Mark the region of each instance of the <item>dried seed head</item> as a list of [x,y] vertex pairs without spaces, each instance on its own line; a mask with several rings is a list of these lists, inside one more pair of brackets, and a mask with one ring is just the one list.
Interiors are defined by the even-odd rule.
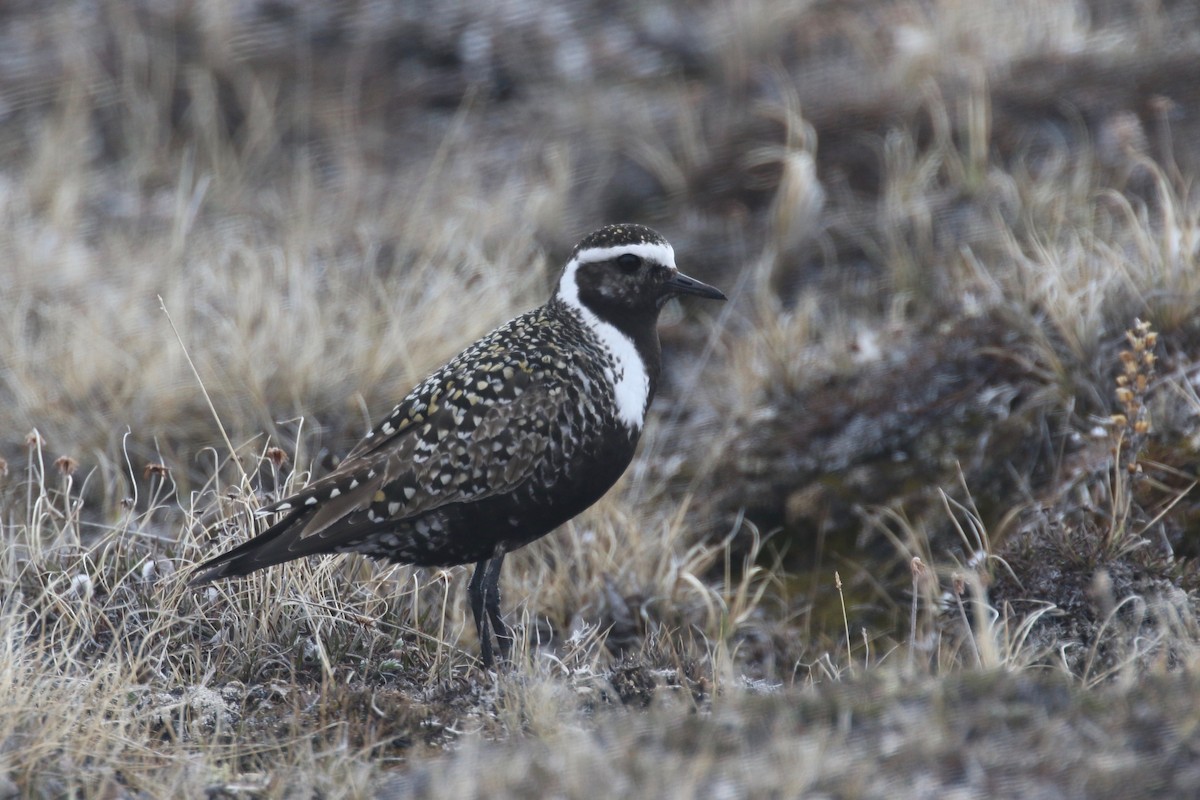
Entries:
[[158,477],[164,479],[169,475],[170,471],[169,467],[161,463],[152,462],[146,464],[143,471],[144,478]]
[[910,563],[910,568],[914,579],[919,579],[925,575],[926,568],[920,557],[913,557]]
[[63,455],[58,458],[53,462],[56,469],[62,474],[67,476],[71,475],[77,470],[79,463],[77,460],[69,456]]
[[1137,454],[1143,445],[1141,441],[1151,431],[1151,425],[1146,403],[1154,373],[1156,358],[1152,350],[1157,342],[1157,333],[1151,330],[1151,323],[1135,319],[1134,324],[1124,333],[1132,349],[1118,352],[1122,373],[1115,378],[1115,398],[1122,407],[1122,412],[1109,417],[1119,436],[1132,436],[1127,449],[1130,472],[1140,471],[1130,466],[1137,462]]
[[266,452],[266,457],[275,467],[279,467],[288,462],[288,457],[286,452],[280,447],[271,447]]
[[33,449],[40,449],[45,447],[47,443],[45,439],[37,429],[33,429],[25,438],[25,443],[28,448]]

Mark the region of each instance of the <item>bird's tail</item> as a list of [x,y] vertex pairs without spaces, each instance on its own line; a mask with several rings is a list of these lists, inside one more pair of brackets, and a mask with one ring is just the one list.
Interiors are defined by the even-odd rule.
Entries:
[[196,574],[188,583],[188,587],[196,587],[219,579],[243,576],[260,569],[288,561],[305,554],[288,548],[285,541],[279,538],[302,522],[310,513],[309,509],[298,508],[293,510],[266,530],[246,542],[203,563],[196,567]]

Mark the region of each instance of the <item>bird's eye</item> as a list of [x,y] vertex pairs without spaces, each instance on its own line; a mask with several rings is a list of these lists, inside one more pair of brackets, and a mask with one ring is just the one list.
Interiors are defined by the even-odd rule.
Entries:
[[638,256],[631,253],[624,253],[615,260],[617,264],[625,273],[633,273],[642,265],[642,259]]

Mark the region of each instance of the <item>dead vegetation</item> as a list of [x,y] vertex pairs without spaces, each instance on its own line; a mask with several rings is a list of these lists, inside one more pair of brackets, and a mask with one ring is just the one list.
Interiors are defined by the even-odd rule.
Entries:
[[[1197,13],[1189,4],[1029,3],[632,3],[614,15],[591,3],[483,10],[467,5],[264,3],[13,4],[0,17],[0,796],[750,796],[770,794],[1153,797],[1195,784],[1197,525],[1200,203],[1193,183],[1200,152]],[[638,461],[607,499],[551,537],[514,555],[503,589],[519,639],[514,670],[483,675],[464,606],[465,570],[384,569],[353,556],[300,563],[191,593],[183,587],[190,565],[251,531],[253,508],[325,471],[415,381],[495,323],[542,300],[570,244],[595,224],[625,219],[653,224],[671,239],[688,271],[734,298],[722,312],[674,311],[662,328],[667,372]]]

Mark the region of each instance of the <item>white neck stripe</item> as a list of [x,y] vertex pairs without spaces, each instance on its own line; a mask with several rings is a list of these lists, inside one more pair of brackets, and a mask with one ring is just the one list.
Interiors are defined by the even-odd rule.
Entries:
[[567,265],[560,279],[556,294],[559,299],[572,308],[586,315],[595,316],[592,312],[584,308],[579,298],[576,274],[581,262],[576,259],[572,259]]
[[670,244],[649,242],[637,244],[622,245],[607,247],[594,247],[580,250],[573,260],[582,263],[589,263],[606,261],[626,253],[636,255],[644,260],[660,264],[672,268],[676,267],[674,251]]
[[[595,334],[614,362],[613,373],[610,377],[618,420],[632,430],[640,430],[643,425],[649,394],[649,378],[645,365],[632,340],[614,326],[602,320],[580,302],[576,275],[582,261],[575,257],[567,265],[560,280],[556,294],[558,299],[578,314],[586,327]],[[630,247],[585,250],[580,255],[611,250],[630,252]],[[642,245],[639,247],[657,247],[661,255],[662,245]]]

